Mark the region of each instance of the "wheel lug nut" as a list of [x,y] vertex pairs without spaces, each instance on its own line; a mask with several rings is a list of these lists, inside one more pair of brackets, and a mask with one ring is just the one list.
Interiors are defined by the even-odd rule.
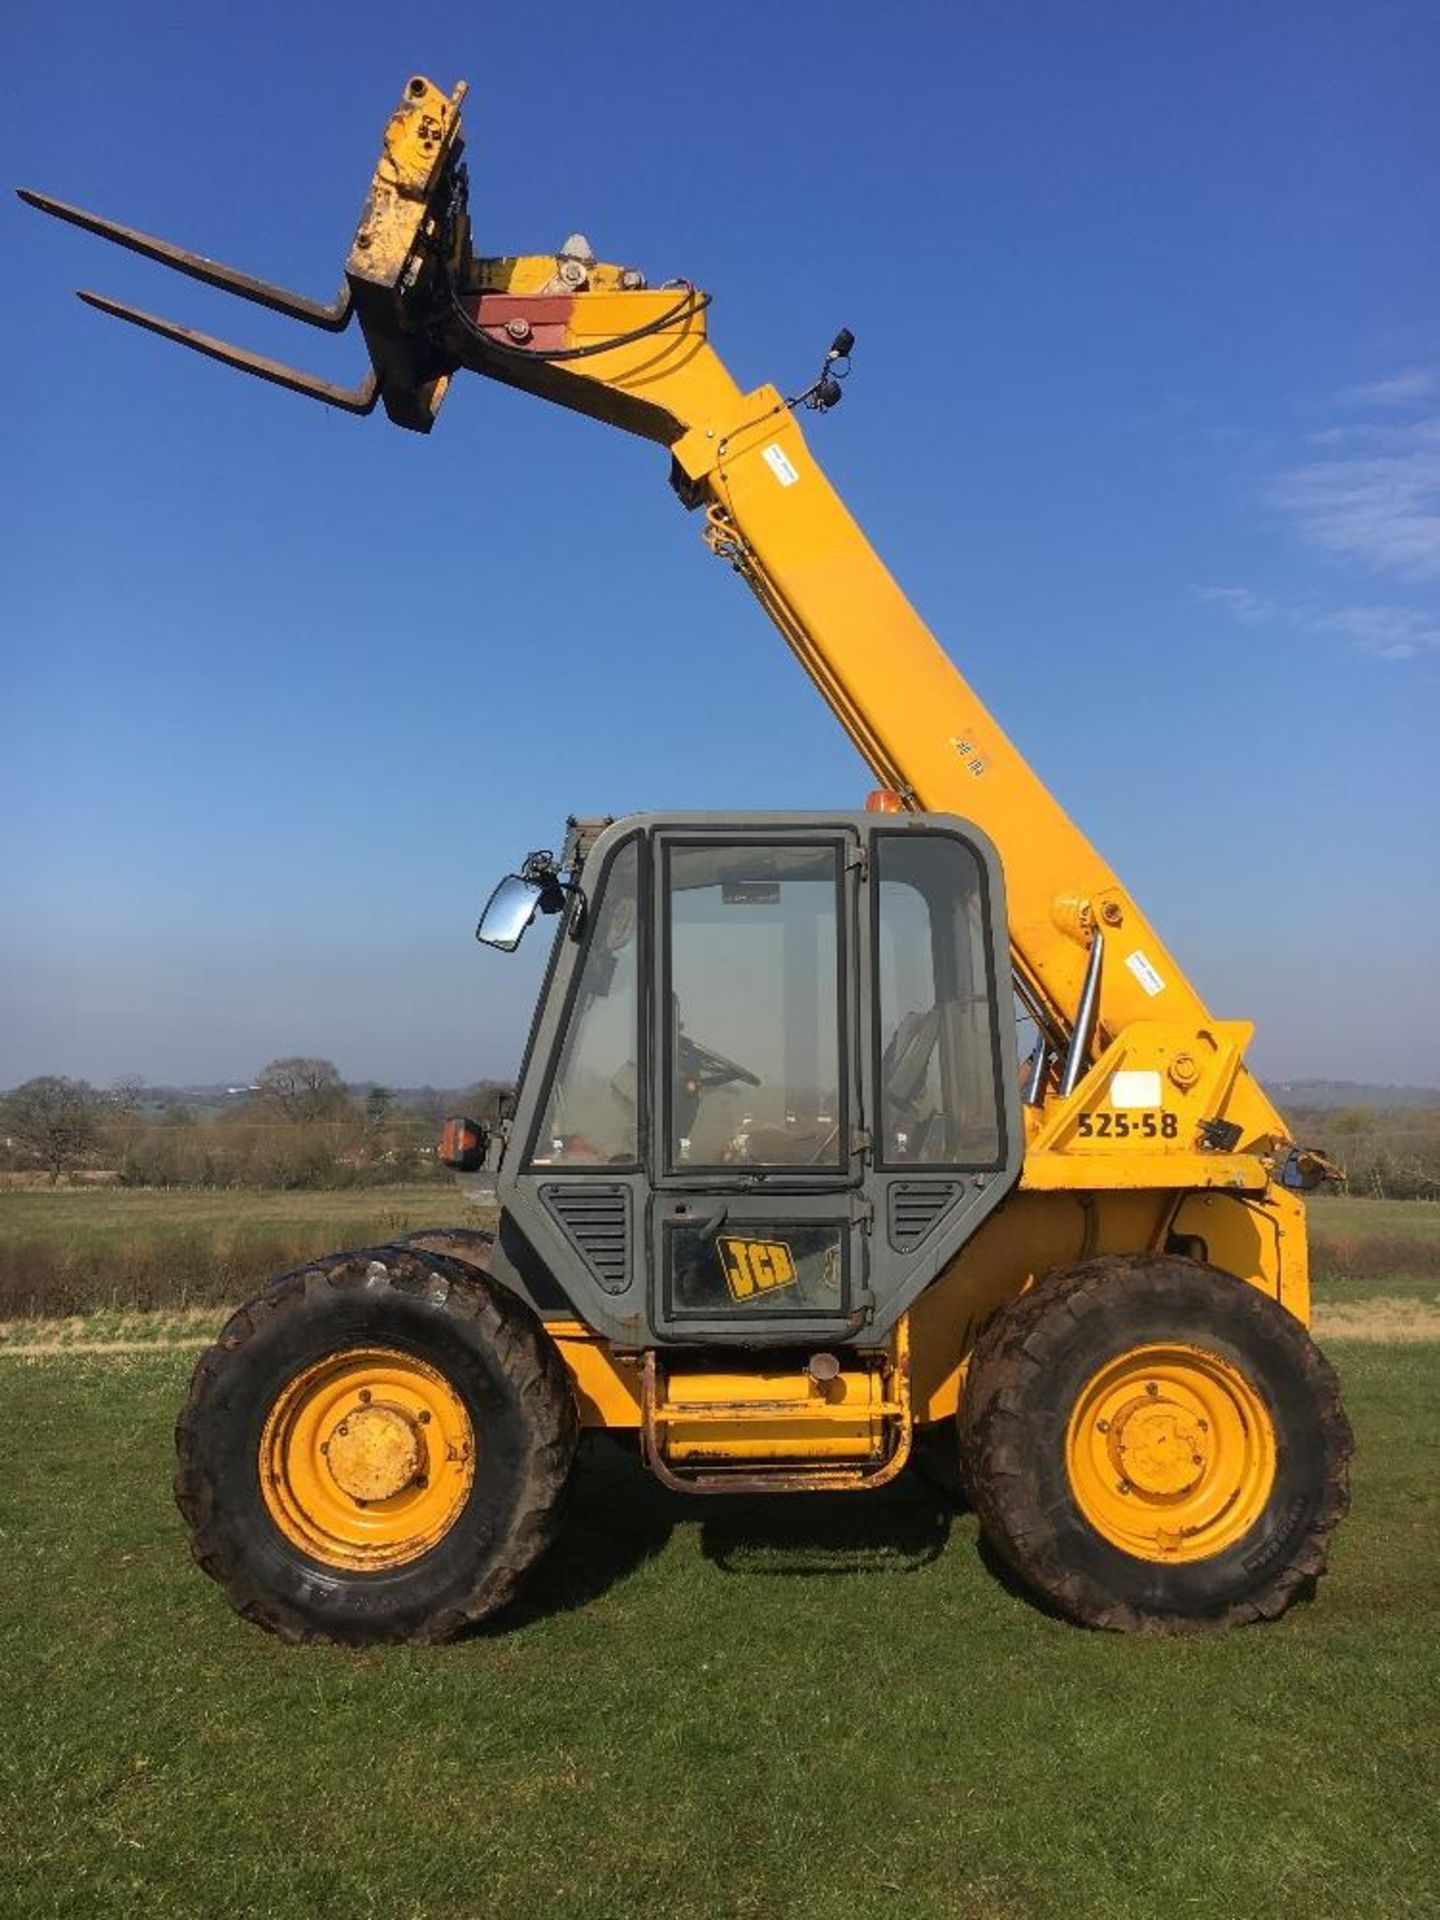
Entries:
[[1104,1433],[1110,1431],[1110,1424],[1108,1420],[1102,1419],[1097,1422],[1097,1431]]
[[1158,1386],[1153,1380],[1146,1383],[1145,1392],[1152,1397],[1158,1394]]
[[371,1401],[372,1395],[370,1390],[366,1389],[362,1389],[359,1393],[359,1398],[362,1404],[367,1404]]
[[1123,1480],[1117,1483],[1117,1491],[1122,1495],[1128,1495],[1132,1490],[1131,1484]]
[[428,1410],[421,1410],[418,1416],[420,1424],[429,1424],[432,1416]]

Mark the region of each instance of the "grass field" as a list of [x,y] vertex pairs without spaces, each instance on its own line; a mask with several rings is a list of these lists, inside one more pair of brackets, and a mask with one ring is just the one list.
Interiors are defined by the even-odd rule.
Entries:
[[1440,1203],[1430,1201],[1381,1200],[1316,1194],[1307,1200],[1313,1270],[1318,1278],[1373,1279],[1395,1276],[1428,1277],[1440,1282]]
[[[478,1217],[454,1185],[436,1182],[424,1186],[318,1191],[55,1189],[0,1189],[0,1321],[23,1316],[54,1316],[126,1308],[182,1308],[236,1301],[249,1295],[275,1273],[336,1247],[373,1244],[419,1227],[474,1222]],[[1440,1203],[1318,1197],[1309,1202],[1314,1270],[1320,1280],[1432,1279],[1440,1287]]]
[[0,1320],[19,1315],[52,1315],[121,1307],[182,1307],[243,1299],[277,1272],[340,1246],[375,1244],[422,1226],[456,1224],[477,1219],[457,1187],[449,1182],[329,1191],[54,1189],[0,1189]]
[[669,1495],[607,1441],[588,1453],[568,1531],[516,1610],[461,1644],[432,1652],[287,1650],[240,1622],[189,1561],[168,1493],[171,1423],[193,1355],[173,1352],[0,1359],[0,1390],[21,1466],[0,1480],[0,1668],[6,1735],[0,1750],[0,1911],[7,1915],[215,1913],[422,1916],[1026,1916],[1395,1916],[1433,1913],[1440,1857],[1434,1794],[1440,1653],[1440,1431],[1432,1420],[1438,1347],[1336,1346],[1358,1440],[1355,1505],[1318,1598],[1277,1625],[1211,1641],[1125,1640],[1083,1633],[1049,1618],[1000,1583],[977,1551],[975,1524],[915,1483],[869,1499],[709,1503]]
[[0,1240],[28,1241],[58,1249],[92,1249],[107,1252],[124,1240],[146,1240],[158,1244],[202,1232],[223,1248],[251,1238],[312,1231],[343,1239],[377,1225],[390,1230],[458,1221],[471,1211],[458,1188],[448,1181],[420,1185],[318,1190],[52,1188],[0,1189]]
[[1161,1908],[1204,1916],[1428,1915],[1440,1870],[1435,1699],[1440,1691],[1440,1432],[1433,1419],[1440,1352],[1440,1207],[1331,1199],[1313,1205],[1319,1327],[1341,1368],[1358,1444],[1355,1505],[1318,1598],[1276,1626],[1212,1642],[1125,1641],[1082,1633],[1047,1617],[997,1579],[978,1548],[974,1521],[911,1480],[873,1499],[709,1503],[668,1495],[618,1446],[591,1443],[567,1532],[516,1610],[459,1645],[434,1652],[286,1650],[237,1620],[190,1562],[169,1496],[170,1428],[195,1353],[236,1284],[319,1251],[469,1216],[453,1188],[327,1193],[0,1192],[0,1249],[39,1250],[52,1284],[28,1308],[64,1310],[87,1274],[86,1318],[0,1325],[0,1395],[19,1466],[0,1481],[0,1915],[143,1914],[675,1916],[1151,1916]]
[[1357,1233],[1400,1233],[1440,1245],[1440,1202],[1427,1200],[1393,1200],[1318,1193],[1308,1197],[1306,1203],[1312,1235],[1319,1240],[1333,1240]]

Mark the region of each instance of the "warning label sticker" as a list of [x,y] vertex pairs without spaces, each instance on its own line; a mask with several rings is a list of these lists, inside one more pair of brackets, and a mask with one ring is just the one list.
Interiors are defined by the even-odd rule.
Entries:
[[792,486],[798,481],[799,473],[784,451],[778,444],[773,443],[763,449],[762,456],[782,486]]
[[1135,977],[1147,995],[1153,997],[1164,991],[1165,982],[1143,951],[1135,950],[1126,957],[1125,964]]

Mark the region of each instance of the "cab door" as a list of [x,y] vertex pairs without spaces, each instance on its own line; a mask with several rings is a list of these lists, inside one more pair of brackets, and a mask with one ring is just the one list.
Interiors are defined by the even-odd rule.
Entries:
[[863,962],[867,1046],[862,1070],[868,1115],[867,1190],[874,1212],[869,1259],[878,1320],[886,1324],[935,1278],[1013,1187],[1020,1173],[1022,1142],[1002,877],[995,850],[973,825],[945,816],[911,815],[877,823],[869,836]]
[[711,831],[679,825],[655,834],[655,949],[659,963],[652,1006],[652,1321],[659,1336],[672,1341],[732,1339],[748,1344],[852,1337],[864,1329],[870,1309],[865,1233],[863,1129],[859,1125],[858,892],[862,863],[860,830],[832,822]]

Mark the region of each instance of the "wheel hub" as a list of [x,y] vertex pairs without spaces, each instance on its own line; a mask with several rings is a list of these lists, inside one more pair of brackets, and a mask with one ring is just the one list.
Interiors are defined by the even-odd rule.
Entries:
[[1189,1492],[1202,1478],[1207,1462],[1208,1440],[1195,1415],[1178,1401],[1165,1395],[1157,1388],[1156,1394],[1142,1393],[1121,1407],[1109,1424],[1108,1453],[1119,1477],[1142,1494],[1160,1498],[1175,1497]]
[[1108,1543],[1137,1558],[1165,1562],[1198,1560],[1218,1554],[1242,1540],[1261,1513],[1275,1481],[1278,1453],[1273,1422],[1262,1396],[1244,1374],[1218,1354],[1195,1346],[1155,1344],[1122,1351],[1095,1372],[1076,1398],[1066,1437],[1066,1468],[1071,1491],[1083,1519]]
[[356,1501],[369,1502],[392,1498],[414,1483],[421,1475],[426,1457],[419,1424],[400,1406],[384,1403],[357,1406],[337,1423],[324,1447],[329,1472],[340,1490]]
[[270,1409],[260,1439],[257,1463],[261,1493],[272,1520],[289,1543],[323,1564],[353,1571],[376,1572],[413,1562],[435,1547],[458,1520],[473,1486],[478,1436],[464,1402],[445,1375],[417,1355],[384,1348],[358,1347],[336,1351],[305,1369],[282,1388]]

